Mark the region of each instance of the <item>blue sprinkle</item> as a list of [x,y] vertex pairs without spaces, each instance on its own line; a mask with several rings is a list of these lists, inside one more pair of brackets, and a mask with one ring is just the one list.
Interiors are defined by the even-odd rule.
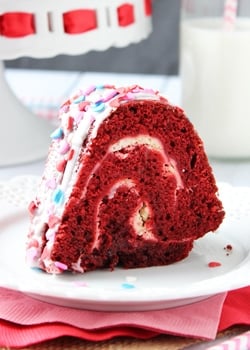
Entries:
[[31,267],[31,270],[41,273],[45,273],[44,272],[41,268],[37,267]]
[[135,285],[128,283],[123,283],[122,286],[124,289],[131,289],[135,288]]
[[62,129],[60,128],[58,128],[49,136],[53,139],[60,139],[62,138],[64,134]]
[[91,108],[92,106],[93,111],[97,112],[101,112],[105,109],[105,105],[102,101],[98,101],[96,102],[93,104],[92,104]]
[[57,189],[53,194],[53,201],[57,204],[62,204],[64,200],[64,194],[62,190],[61,189]]
[[101,85],[96,85],[96,89],[104,89],[104,85],[103,85],[99,84]]
[[80,96],[73,101],[73,103],[77,104],[78,103],[85,101],[85,97],[86,96],[82,95]]

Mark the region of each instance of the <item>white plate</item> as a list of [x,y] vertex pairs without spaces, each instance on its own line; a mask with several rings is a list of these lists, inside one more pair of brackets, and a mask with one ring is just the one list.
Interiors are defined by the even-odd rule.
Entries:
[[[220,184],[220,193],[227,215],[219,230],[215,233],[210,233],[197,241],[189,257],[180,262],[168,266],[126,270],[117,268],[113,272],[106,270],[91,272],[82,275],[68,273],[55,276],[27,267],[25,263],[25,245],[28,223],[28,213],[23,207],[26,190],[30,197],[30,186],[34,181],[22,181],[23,187],[23,195],[18,207],[14,206],[17,186],[20,190],[20,182],[9,182],[7,191],[11,204],[7,204],[1,199],[0,207],[0,286],[21,291],[35,298],[52,303],[67,306],[95,310],[115,311],[144,310],[161,309],[188,304],[222,292],[250,285],[250,188],[234,188],[226,184]],[[212,261],[220,262],[221,266],[212,268],[207,265]],[[233,246],[231,251],[224,249],[228,245]],[[29,187],[25,190],[25,183]]]

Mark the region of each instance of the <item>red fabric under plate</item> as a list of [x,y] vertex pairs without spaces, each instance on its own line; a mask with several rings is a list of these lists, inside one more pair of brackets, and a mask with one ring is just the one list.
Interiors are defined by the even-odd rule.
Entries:
[[220,331],[227,329],[231,326],[239,324],[246,325],[250,325],[250,286],[242,288],[228,293],[223,306],[221,317],[218,329]]
[[158,333],[151,331],[138,328],[128,327],[124,326],[122,327],[93,330],[87,330],[75,327],[70,325],[57,322],[53,323],[47,323],[31,326],[23,326],[0,320],[0,346],[8,346],[18,348],[35,344],[64,336],[70,336],[85,340],[94,341],[102,341],[114,338],[120,336],[127,336],[142,339],[148,339],[158,335]]
[[144,312],[120,313],[109,313],[71,309],[45,303],[31,298],[21,293],[0,288],[0,346],[21,347],[67,335],[93,341],[100,341],[119,336],[129,336],[142,339],[150,338],[162,333],[183,335],[205,339],[209,328],[216,330],[222,331],[233,325],[243,324],[250,325],[250,287],[245,287],[228,293],[223,305],[224,297],[217,296],[189,305],[172,309]]

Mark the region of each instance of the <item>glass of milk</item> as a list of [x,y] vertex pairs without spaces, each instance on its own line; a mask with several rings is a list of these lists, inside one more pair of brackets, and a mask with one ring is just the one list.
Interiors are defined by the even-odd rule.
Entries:
[[[180,71],[182,90],[182,106],[202,138],[209,157],[232,159],[250,158],[250,0],[237,0],[237,13],[233,8],[233,1],[229,1],[226,8],[226,0],[182,0],[181,10],[180,47]],[[236,12],[236,18],[233,17]]]

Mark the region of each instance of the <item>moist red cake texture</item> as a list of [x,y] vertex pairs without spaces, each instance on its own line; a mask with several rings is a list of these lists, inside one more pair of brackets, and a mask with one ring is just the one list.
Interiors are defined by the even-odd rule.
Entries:
[[215,231],[222,222],[224,215],[222,204],[217,195],[218,189],[201,140],[191,123],[180,108],[172,105],[157,92],[134,85],[127,88],[117,88],[106,85],[90,87],[78,93],[65,103],[60,110],[60,127],[54,132],[45,169],[37,195],[30,205],[31,219],[27,245],[27,260],[30,265],[38,267],[50,273],[59,273],[66,270],[80,272],[90,271],[99,268],[108,268],[113,269],[117,266],[132,268],[171,264],[187,257],[193,246],[193,242],[210,231]]

